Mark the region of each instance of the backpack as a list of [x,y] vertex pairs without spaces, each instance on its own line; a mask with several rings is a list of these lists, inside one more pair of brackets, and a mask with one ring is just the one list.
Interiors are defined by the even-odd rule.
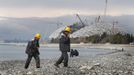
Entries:
[[31,54],[35,53],[36,45],[35,46],[34,41],[29,41],[27,45],[25,53],[27,54]]

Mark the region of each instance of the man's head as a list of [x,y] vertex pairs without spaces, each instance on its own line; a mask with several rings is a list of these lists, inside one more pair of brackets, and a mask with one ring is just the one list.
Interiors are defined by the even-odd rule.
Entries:
[[40,32],[39,34],[38,32],[35,36],[35,39],[38,40],[41,38]]
[[71,32],[71,28],[70,27],[66,27],[63,31],[63,32],[65,35],[69,35]]

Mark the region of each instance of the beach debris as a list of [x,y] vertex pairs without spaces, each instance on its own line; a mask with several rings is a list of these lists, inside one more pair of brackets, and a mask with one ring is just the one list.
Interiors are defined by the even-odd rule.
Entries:
[[26,73],[28,74],[26,75],[31,75],[33,73],[30,71]]
[[100,63],[95,63],[94,66],[100,66]]
[[81,66],[79,69],[81,70],[86,69],[90,70],[92,67],[93,66],[89,66],[87,65],[85,66]]
[[127,52],[128,53],[123,54],[127,56],[132,56],[132,54]]

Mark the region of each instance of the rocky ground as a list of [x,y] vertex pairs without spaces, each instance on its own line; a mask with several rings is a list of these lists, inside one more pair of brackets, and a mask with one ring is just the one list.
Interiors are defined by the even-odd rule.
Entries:
[[0,64],[0,75],[134,75],[134,53],[131,51],[117,51],[115,52],[110,53],[106,54],[93,56],[88,56],[78,57],[70,58],[69,63],[69,67],[67,68],[61,66],[63,65],[60,65],[60,68],[57,68],[53,65],[56,60],[57,59],[49,59],[41,60],[41,65],[42,67],[38,69],[35,68],[35,64],[34,60],[32,61],[30,67],[29,65],[29,69],[24,69],[24,65],[25,61],[21,60],[23,61],[15,60],[17,61],[1,61]]

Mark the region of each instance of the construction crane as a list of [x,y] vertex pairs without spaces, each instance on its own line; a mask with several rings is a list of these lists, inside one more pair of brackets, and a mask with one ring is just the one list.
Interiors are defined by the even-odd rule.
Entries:
[[85,25],[78,14],[76,14],[76,15],[82,24],[84,28]]

